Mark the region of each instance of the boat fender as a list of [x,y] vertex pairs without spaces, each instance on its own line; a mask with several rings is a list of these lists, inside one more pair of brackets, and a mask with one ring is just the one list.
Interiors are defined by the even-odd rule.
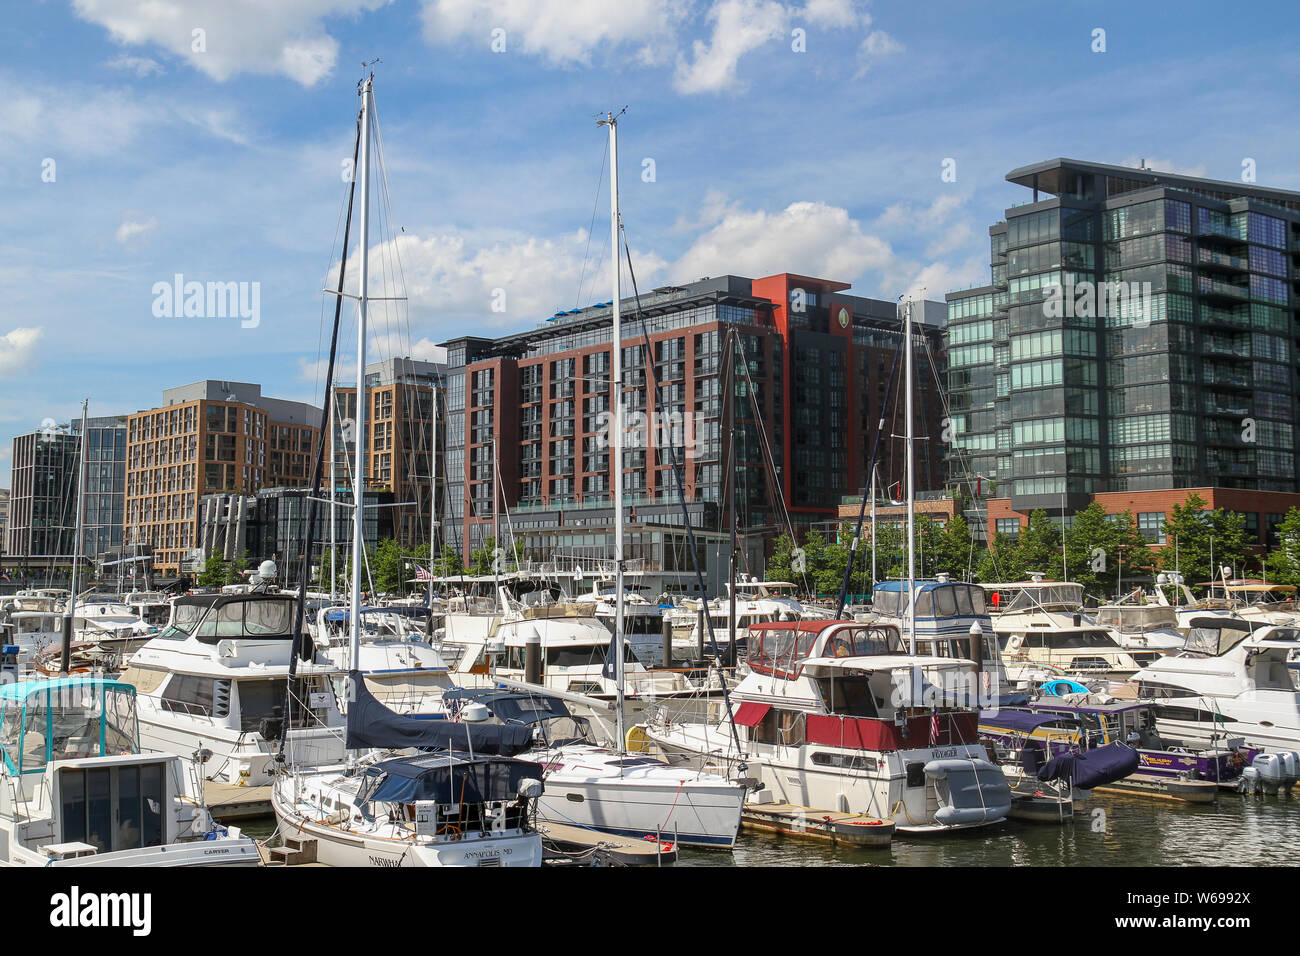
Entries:
[[535,778],[525,778],[520,781],[517,793],[519,798],[524,799],[539,799],[543,792],[543,782]]

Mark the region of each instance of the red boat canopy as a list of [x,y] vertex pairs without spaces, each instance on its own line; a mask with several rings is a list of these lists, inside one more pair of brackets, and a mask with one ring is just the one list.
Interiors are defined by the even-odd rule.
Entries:
[[744,702],[737,710],[733,720],[736,725],[752,728],[760,723],[771,707],[767,704],[752,702]]

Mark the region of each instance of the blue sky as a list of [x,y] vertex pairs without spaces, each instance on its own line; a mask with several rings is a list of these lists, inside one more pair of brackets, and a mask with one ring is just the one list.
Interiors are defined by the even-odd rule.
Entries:
[[[924,288],[928,297],[987,280],[987,227],[1028,194],[1003,180],[1009,169],[1059,155],[1237,180],[1248,156],[1261,184],[1300,190],[1294,129],[1300,56],[1289,3],[1157,5],[1126,2],[854,2],[850,0],[618,0],[152,0],[51,0],[9,6],[0,28],[0,194],[6,227],[0,242],[0,486],[7,486],[11,436],[73,415],[86,396],[95,415],[155,406],[163,388],[205,378],[261,382],[267,395],[316,400],[326,275],[339,256],[337,231],[362,61],[376,58],[376,93],[408,308],[379,321],[371,356],[418,353],[461,333],[497,334],[533,326],[557,309],[608,299],[608,196],[596,190],[606,141],[594,115],[627,106],[620,128],[622,204],[642,287],[730,272],[755,276],[791,270],[852,282],[858,293],[888,298]],[[153,285],[181,273],[187,280],[258,283],[260,324],[242,329],[237,319],[155,317]],[[954,183],[939,176],[946,158],[956,160]],[[506,290],[506,311],[491,309],[496,289]],[[1105,52],[1094,52],[1094,29],[1105,30]]]

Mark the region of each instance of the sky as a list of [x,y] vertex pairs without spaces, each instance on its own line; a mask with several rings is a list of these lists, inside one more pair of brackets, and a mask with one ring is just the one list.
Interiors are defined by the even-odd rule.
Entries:
[[[797,272],[851,283],[857,295],[932,297],[989,281],[987,228],[1031,194],[1004,181],[1010,169],[1060,156],[1238,181],[1248,159],[1260,185],[1300,190],[1294,129],[1300,56],[1294,7],[1285,2],[1156,4],[1098,0],[982,3],[839,0],[148,0],[47,0],[7,5],[0,32],[0,372],[0,487],[8,486],[12,437],[79,414],[122,414],[159,405],[162,389],[204,379],[258,382],[269,396],[318,402],[333,299],[321,293],[337,270],[362,63],[372,61],[384,170],[370,263],[390,296],[373,314],[369,356],[432,355],[435,344],[463,334],[498,335],[533,327],[555,312],[610,298],[605,111],[626,109],[619,122],[620,201],[640,288],[716,275]],[[160,290],[181,282],[231,283],[245,295],[245,316],[189,315]],[[354,308],[344,310],[343,350],[354,353]]]

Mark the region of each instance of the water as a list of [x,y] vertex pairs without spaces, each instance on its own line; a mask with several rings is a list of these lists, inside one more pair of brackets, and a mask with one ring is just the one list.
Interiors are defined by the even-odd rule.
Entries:
[[[1164,867],[1296,865],[1294,835],[1300,827],[1300,795],[1254,797],[1224,791],[1214,804],[1197,805],[1128,794],[1095,793],[1069,824],[1057,825],[1011,821],[997,826],[944,836],[910,838],[898,835],[889,849],[847,848],[817,841],[743,830],[733,852],[683,849],[677,866],[873,866],[972,867],[1157,866]],[[263,839],[275,831],[274,817],[249,820],[242,828],[248,835]]]

